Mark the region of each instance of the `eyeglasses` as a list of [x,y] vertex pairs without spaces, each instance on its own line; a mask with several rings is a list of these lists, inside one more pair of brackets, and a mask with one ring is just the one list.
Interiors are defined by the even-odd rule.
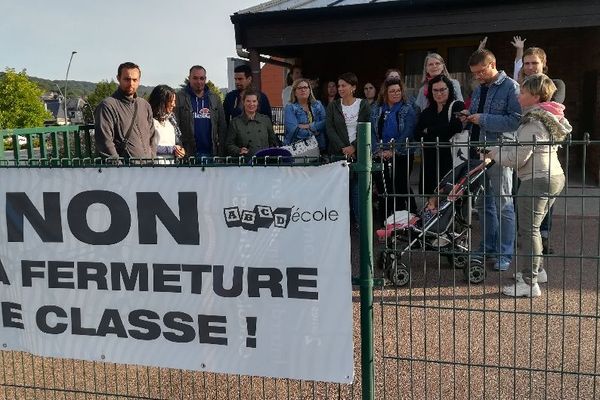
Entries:
[[433,91],[431,92],[436,93],[440,94],[446,92],[448,90],[447,86],[446,88],[434,89],[431,90]]
[[473,70],[470,71],[476,76],[483,76],[486,70],[488,70],[491,65],[491,62],[480,69],[475,71]]
[[307,90],[311,88],[308,86],[299,86],[295,89],[300,90]]

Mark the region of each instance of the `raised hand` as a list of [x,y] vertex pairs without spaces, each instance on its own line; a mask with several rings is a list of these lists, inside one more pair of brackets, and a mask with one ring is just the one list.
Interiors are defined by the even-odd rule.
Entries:
[[521,39],[521,37],[519,36],[514,36],[513,38],[513,42],[512,40],[511,43],[516,49],[523,49],[525,44],[526,39]]
[[481,50],[485,48],[487,43],[488,38],[486,35],[480,42],[478,48],[478,50]]

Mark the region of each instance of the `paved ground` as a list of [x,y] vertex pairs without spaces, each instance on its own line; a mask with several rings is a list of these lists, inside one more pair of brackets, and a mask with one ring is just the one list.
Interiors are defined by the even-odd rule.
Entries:
[[464,281],[462,273],[438,262],[436,255],[414,254],[411,287],[379,289],[377,300],[378,326],[381,336],[378,344],[379,356],[385,360],[380,370],[387,382],[380,381],[382,398],[557,398],[598,398],[594,384],[600,383],[589,376],[577,378],[577,374],[597,375],[599,287],[598,248],[598,218],[570,218],[566,224],[559,222],[554,226],[565,233],[569,251],[563,252],[563,242],[557,238],[553,244],[556,251],[555,258],[547,260],[549,283],[543,285],[543,296],[534,300],[508,298],[500,294],[501,286],[512,282],[512,271],[501,273],[490,271],[483,285],[469,285]]

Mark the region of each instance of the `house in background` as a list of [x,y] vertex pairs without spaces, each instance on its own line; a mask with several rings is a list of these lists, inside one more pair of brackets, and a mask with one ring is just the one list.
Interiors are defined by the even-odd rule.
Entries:
[[[319,77],[321,82],[335,79],[341,72],[352,71],[359,75],[360,85],[369,80],[379,85],[387,68],[398,68],[404,73],[409,93],[419,88],[425,54],[432,51],[438,52],[445,58],[451,74],[461,81],[464,93],[469,94],[470,77],[467,59],[483,37],[488,36],[487,47],[496,54],[499,68],[512,75],[515,50],[510,43],[513,36],[518,35],[527,38],[526,45],[545,48],[549,58],[549,75],[563,80],[566,85],[566,98],[567,116],[574,126],[573,139],[583,139],[585,132],[589,133],[592,139],[600,139],[600,108],[598,103],[600,60],[600,2],[596,0],[504,1],[500,3],[465,0],[376,1],[370,0],[274,0],[238,12],[230,17],[235,29],[236,44],[249,53],[253,70],[260,70],[260,54],[302,64],[304,75],[312,78]],[[600,182],[600,148],[591,146],[586,156],[587,170]],[[584,157],[577,152],[570,160],[574,164]]]
[[[51,93],[42,97],[46,110],[50,112],[53,116],[53,120],[46,121],[46,125],[65,125],[65,114],[64,101],[63,97],[56,93]],[[84,124],[85,122],[83,110],[87,103],[81,98],[71,98],[67,100],[67,115],[69,123],[74,124]]]

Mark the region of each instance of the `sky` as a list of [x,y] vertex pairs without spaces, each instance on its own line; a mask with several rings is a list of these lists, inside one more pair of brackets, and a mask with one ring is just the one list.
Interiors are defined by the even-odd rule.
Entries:
[[124,0],[2,0],[2,14],[0,26],[0,69],[13,68],[19,71],[25,68],[30,76],[54,80],[64,80],[71,52],[76,51],[70,68],[69,80],[94,81],[116,79],[117,66],[124,61],[132,61],[139,65],[142,71],[141,84],[153,86],[159,84],[178,86],[188,74],[189,67],[198,63],[206,68],[208,78],[221,87],[227,87],[227,69],[226,58],[236,56],[234,28],[229,16],[238,11],[262,3],[267,0]]

